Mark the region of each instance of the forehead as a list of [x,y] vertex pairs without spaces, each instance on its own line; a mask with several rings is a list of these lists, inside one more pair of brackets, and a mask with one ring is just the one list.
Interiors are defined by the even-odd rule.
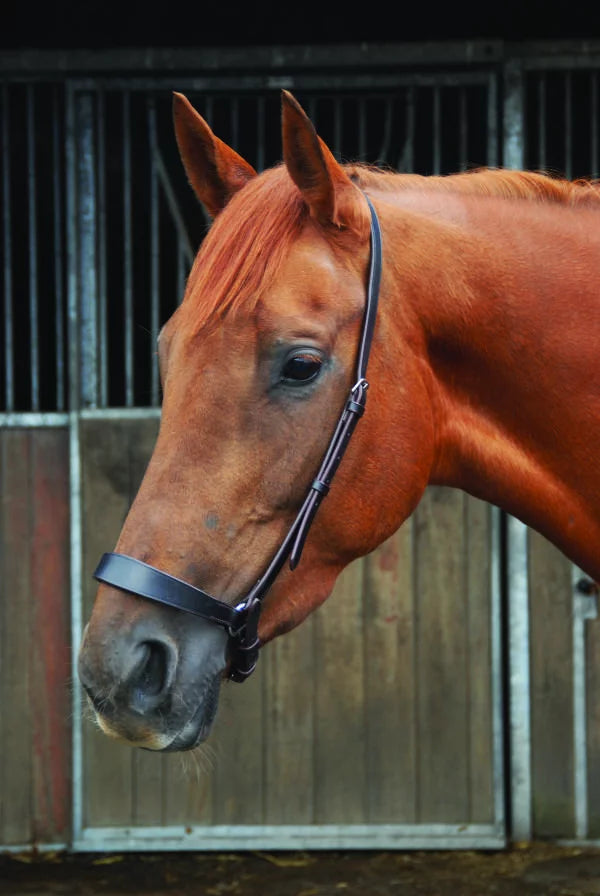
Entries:
[[322,321],[327,318],[352,317],[363,310],[366,288],[364,272],[367,263],[360,252],[352,252],[330,242],[315,225],[308,224],[287,247],[285,253],[264,283],[258,283],[239,301],[230,304],[225,294],[222,309],[218,308],[199,326],[202,315],[202,306],[211,300],[198,283],[190,284],[184,302],[162,329],[159,339],[161,353],[166,350],[174,334],[202,342],[219,340],[226,332],[230,339],[237,330],[242,339],[248,339],[255,328],[259,332],[275,329],[289,321],[301,326],[302,321]]
[[257,311],[260,317],[264,318],[270,314],[289,316],[298,314],[321,315],[351,312],[364,303],[364,286],[361,272],[362,260],[333,245],[314,226],[308,226],[292,244],[282,261],[277,274],[260,295]]

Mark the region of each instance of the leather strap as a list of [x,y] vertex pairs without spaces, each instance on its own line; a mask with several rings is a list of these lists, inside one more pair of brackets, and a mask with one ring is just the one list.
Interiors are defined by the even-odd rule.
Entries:
[[192,613],[236,632],[244,623],[244,611],[231,606],[213,597],[203,590],[132,557],[116,553],[104,553],[94,573],[95,578],[104,583],[143,597]]

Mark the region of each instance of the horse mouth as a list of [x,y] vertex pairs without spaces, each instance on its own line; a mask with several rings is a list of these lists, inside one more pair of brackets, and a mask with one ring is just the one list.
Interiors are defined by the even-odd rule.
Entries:
[[193,749],[206,740],[211,730],[217,712],[220,683],[220,676],[216,676],[209,683],[201,701],[192,715],[168,745],[161,748],[161,752],[185,752]]
[[[145,719],[136,714],[132,717],[124,717],[113,703],[112,708],[116,713],[106,712],[110,705],[107,701],[98,701],[87,695],[88,702],[93,711],[98,727],[111,738],[151,752],[182,752],[192,750],[208,738],[217,712],[221,678],[218,674],[208,681],[193,712],[183,723],[179,722],[176,733],[172,734],[174,725],[158,728],[153,727],[151,719]],[[185,704],[190,705],[186,699]]]

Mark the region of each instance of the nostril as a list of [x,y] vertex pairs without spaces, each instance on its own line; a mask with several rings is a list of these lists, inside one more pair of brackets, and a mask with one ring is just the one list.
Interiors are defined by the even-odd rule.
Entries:
[[129,676],[129,685],[131,689],[132,702],[141,710],[149,708],[149,705],[156,706],[164,702],[171,685],[175,661],[171,647],[163,642],[155,640],[142,641],[135,649],[139,655],[136,663]]

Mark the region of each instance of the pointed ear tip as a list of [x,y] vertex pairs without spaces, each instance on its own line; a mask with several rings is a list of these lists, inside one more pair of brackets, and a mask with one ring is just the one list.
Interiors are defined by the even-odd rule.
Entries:
[[289,91],[283,88],[281,92],[282,104],[283,107],[297,112],[304,112],[300,104],[293,94]]
[[190,102],[184,94],[173,90],[172,95],[172,104],[173,108],[191,106]]

